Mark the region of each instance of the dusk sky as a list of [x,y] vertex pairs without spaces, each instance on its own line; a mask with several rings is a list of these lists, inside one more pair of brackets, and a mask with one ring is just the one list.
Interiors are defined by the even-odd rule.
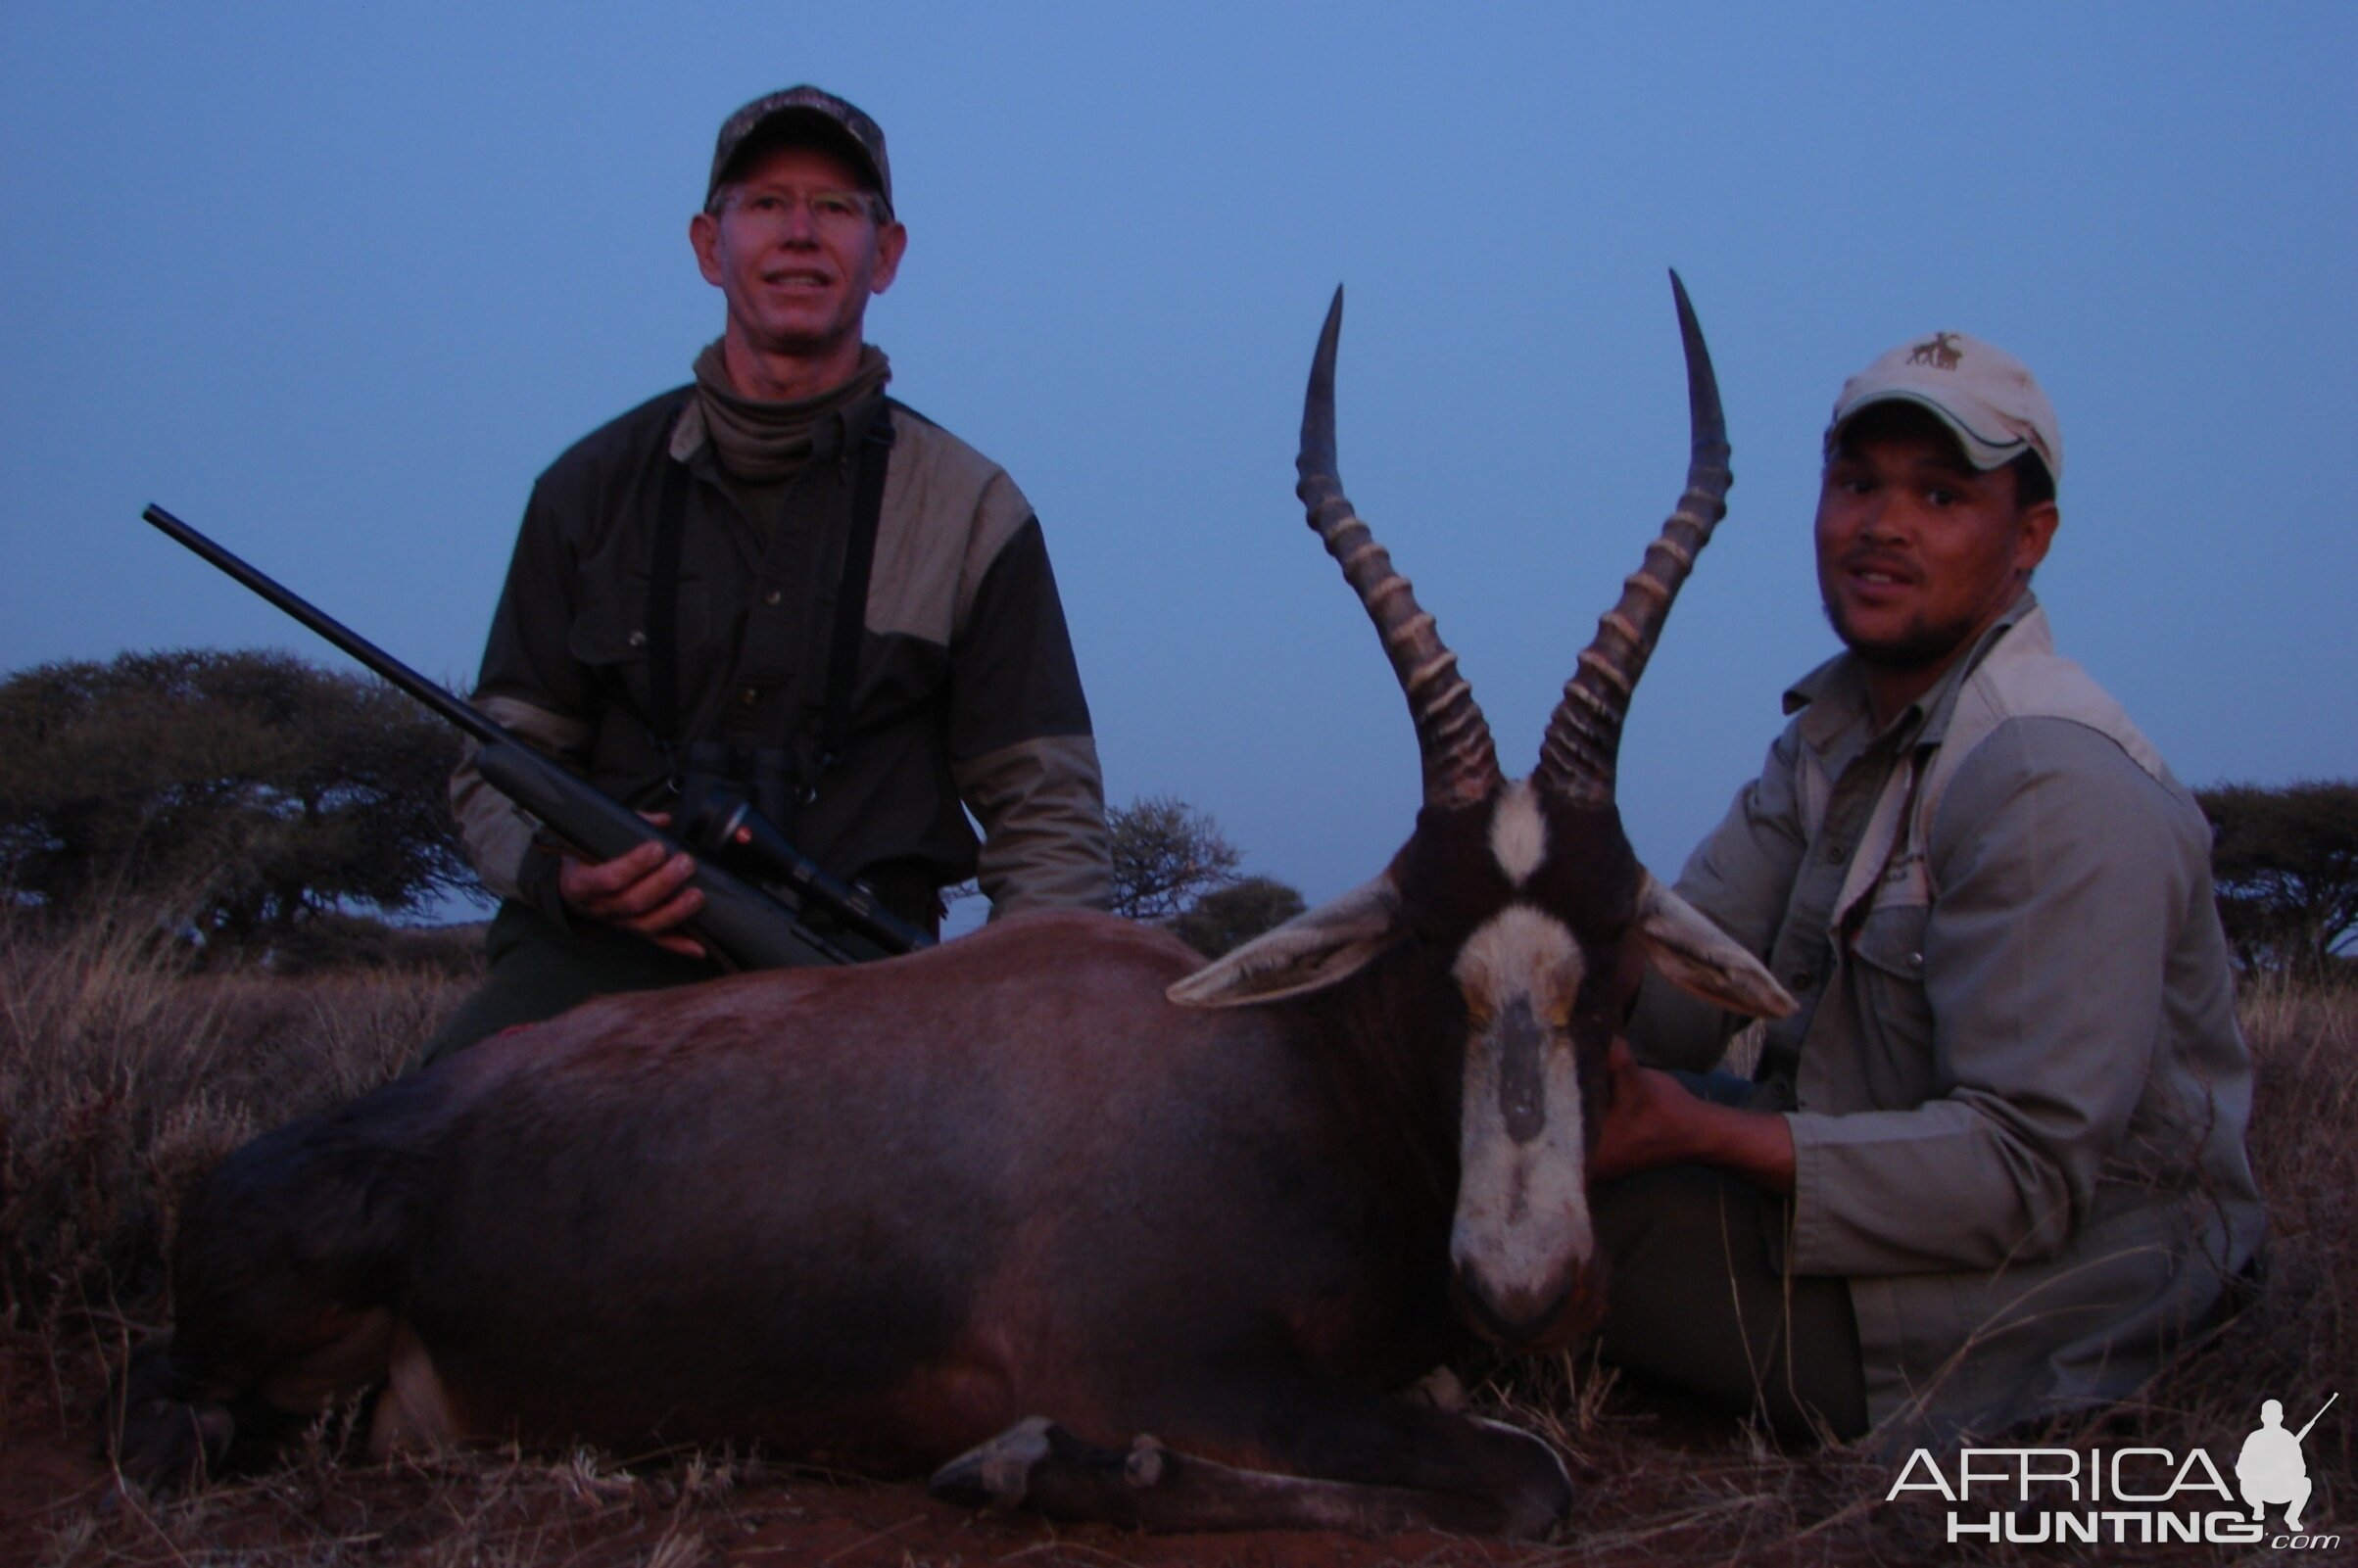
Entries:
[[1623,809],[1640,853],[1667,876],[1758,764],[1790,681],[1832,652],[1807,546],[1825,414],[1844,376],[1901,340],[1960,328],[2024,357],[2060,410],[2063,529],[2038,582],[2061,645],[2117,694],[2189,784],[2358,775],[2358,515],[2346,463],[2358,405],[2358,9],[2347,5],[145,5],[11,1],[0,9],[0,671],[140,648],[268,645],[339,657],[137,521],[160,501],[434,677],[470,680],[530,483],[571,441],[687,375],[722,314],[686,243],[719,120],[749,97],[806,79],[849,97],[885,126],[911,246],[898,282],[868,316],[899,397],[1006,465],[1039,511],[1058,571],[1114,800],[1173,793],[1213,814],[1256,870],[1326,898],[1373,873],[1410,829],[1420,783],[1409,720],[1373,634],[1290,495],[1302,383],[1327,296],[1347,284],[1338,420],[1345,486],[1461,656],[1511,772],[1525,771],[1573,658],[1681,488],[1686,410],[1665,268],[1684,275],[1717,361],[1735,456],[1731,514],[1679,604],[1637,702],[1622,759]]

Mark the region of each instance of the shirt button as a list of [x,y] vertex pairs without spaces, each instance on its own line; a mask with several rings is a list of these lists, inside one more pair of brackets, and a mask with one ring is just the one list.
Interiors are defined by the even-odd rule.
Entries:
[[758,687],[747,686],[740,692],[740,700],[744,705],[750,706],[757,702],[759,694]]
[[633,648],[645,648],[649,642],[648,634],[642,630],[634,630],[628,634],[626,641],[629,646]]
[[1840,844],[1833,844],[1827,849],[1825,858],[1831,863],[1837,865],[1843,864],[1848,859],[1848,851],[1846,847]]
[[1910,952],[1906,957],[1906,965],[1912,969],[1921,969],[1924,964],[1924,955],[1920,952]]
[[772,589],[763,595],[763,604],[774,607],[782,602],[782,594],[780,590]]
[[1811,972],[1806,969],[1797,969],[1788,975],[1788,985],[1790,990],[1798,992],[1807,990],[1813,981]]

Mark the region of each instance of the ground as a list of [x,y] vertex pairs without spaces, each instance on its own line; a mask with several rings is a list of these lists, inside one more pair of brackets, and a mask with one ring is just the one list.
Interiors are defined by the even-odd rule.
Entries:
[[[1748,1562],[1818,1562],[1810,1536],[1794,1531],[1789,1497],[1747,1496],[1740,1485],[1713,1486],[1707,1472],[1727,1459],[1747,1463],[1742,1435],[1729,1427],[1622,1397],[1623,1409],[1599,1419],[1651,1434],[1633,1447],[1623,1429],[1570,1458],[1582,1490],[1566,1542],[1550,1547],[1419,1533],[1372,1540],[1310,1531],[1156,1538],[1103,1526],[1061,1526],[1033,1517],[980,1514],[935,1500],[916,1483],[888,1484],[712,1454],[627,1464],[608,1455],[490,1452],[379,1464],[334,1456],[335,1433],[322,1430],[277,1470],[163,1505],[120,1491],[96,1441],[105,1410],[104,1350],[16,1334],[0,1338],[0,1568],[189,1564],[559,1563],[593,1565],[810,1564],[836,1568],[979,1568],[991,1564],[1232,1568],[1517,1568],[1538,1563],[1721,1561],[1758,1525]],[[1843,1525],[1843,1488],[1828,1484],[1822,1519]]]

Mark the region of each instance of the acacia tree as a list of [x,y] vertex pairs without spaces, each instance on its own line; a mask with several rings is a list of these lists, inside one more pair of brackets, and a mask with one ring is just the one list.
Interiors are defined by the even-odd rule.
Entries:
[[1173,796],[1151,796],[1135,799],[1130,807],[1109,809],[1107,816],[1112,837],[1113,913],[1134,920],[1163,921],[1179,915],[1201,896],[1235,879],[1240,853],[1224,837],[1213,819]]
[[2326,977],[2358,934],[2358,781],[2309,781],[2274,788],[2238,784],[2197,791],[2197,799],[2215,829],[2213,866],[2219,908],[2230,939],[2246,969],[2271,970],[2307,978]]
[[240,947],[276,941],[310,917],[353,903],[389,913],[411,908],[440,892],[472,884],[446,803],[445,783],[455,748],[447,730],[375,679],[321,669],[284,652],[185,650],[122,655],[111,663],[56,663],[17,673],[0,686],[0,870],[14,901],[71,917],[130,900],[168,900],[207,939]]
[[1216,957],[1303,911],[1303,896],[1286,882],[1264,877],[1238,877],[1239,851],[1225,837],[1214,819],[1173,796],[1149,796],[1108,811],[1113,862],[1113,911],[1130,919],[1160,923],[1207,957]]

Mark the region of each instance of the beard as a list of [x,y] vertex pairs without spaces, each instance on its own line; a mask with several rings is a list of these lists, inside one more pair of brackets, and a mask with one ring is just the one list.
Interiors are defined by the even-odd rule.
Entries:
[[1871,641],[1848,624],[1834,602],[1822,600],[1821,609],[1838,638],[1854,657],[1871,668],[1896,672],[1917,671],[1937,666],[1950,657],[1974,635],[1977,623],[1969,619],[1936,625],[1920,622],[1909,625],[1896,636]]

